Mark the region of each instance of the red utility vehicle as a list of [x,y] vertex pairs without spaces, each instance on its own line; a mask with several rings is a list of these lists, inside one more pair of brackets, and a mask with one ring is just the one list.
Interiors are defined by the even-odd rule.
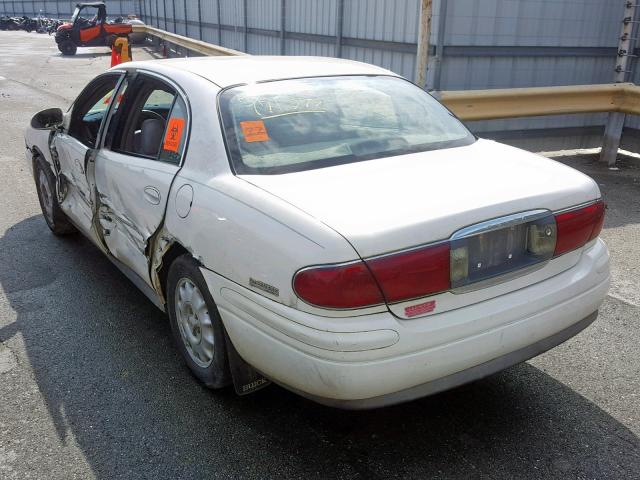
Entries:
[[[75,55],[77,47],[94,46],[111,46],[118,36],[128,36],[132,31],[132,26],[120,18],[111,23],[107,21],[106,6],[104,2],[91,2],[89,3],[78,3],[70,22],[60,26],[56,32],[55,39],[59,49],[63,55]],[[81,15],[86,14],[87,18]]]

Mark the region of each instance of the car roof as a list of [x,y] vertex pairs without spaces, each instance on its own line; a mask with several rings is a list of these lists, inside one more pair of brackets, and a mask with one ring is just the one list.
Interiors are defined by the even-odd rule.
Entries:
[[174,69],[189,72],[209,80],[222,88],[234,85],[281,79],[326,76],[357,75],[397,75],[391,71],[372,65],[356,61],[326,57],[268,56],[259,56],[243,55],[239,56],[200,57],[143,61],[126,64],[126,68],[135,68],[156,71],[160,73],[167,73],[165,69]]

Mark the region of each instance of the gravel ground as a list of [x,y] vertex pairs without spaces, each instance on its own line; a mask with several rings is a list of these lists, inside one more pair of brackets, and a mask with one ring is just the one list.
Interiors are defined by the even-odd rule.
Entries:
[[[569,156],[558,158],[596,178],[610,206],[603,235],[612,252],[613,287],[595,324],[558,348],[499,374],[455,390],[396,407],[366,412],[347,412],[321,407],[274,386],[251,396],[239,398],[231,391],[211,392],[201,387],[185,368],[171,342],[167,320],[89,242],[81,238],[58,239],[50,234],[40,213],[33,183],[24,161],[23,129],[35,111],[50,106],[66,107],[90,78],[106,68],[109,58],[105,49],[82,49],[75,58],[61,58],[50,37],[20,32],[0,32],[0,363],[0,479],[229,478],[541,478],[640,479],[640,324],[640,163],[625,158],[619,171],[608,171],[589,156]],[[134,48],[134,59],[150,56]]]

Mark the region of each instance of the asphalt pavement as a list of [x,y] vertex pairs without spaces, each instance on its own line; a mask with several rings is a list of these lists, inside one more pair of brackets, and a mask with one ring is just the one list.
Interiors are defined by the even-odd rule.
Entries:
[[[23,131],[34,112],[47,107],[67,107],[91,77],[106,69],[110,58],[105,48],[81,49],[75,58],[60,57],[50,36],[0,31],[0,479],[115,479],[318,478],[385,479],[389,478],[640,479],[640,161],[625,158],[617,172],[601,167],[593,156],[571,156],[559,158],[596,178],[609,205],[603,237],[612,249],[613,287],[596,322],[575,338],[533,360],[458,389],[399,406],[372,411],[350,412],[322,407],[275,386],[246,397],[237,397],[230,389],[215,393],[200,386],[184,365],[172,343],[167,319],[83,237],[57,238],[50,233],[41,215],[33,182],[26,165]],[[149,52],[134,48],[134,58],[150,58]]]

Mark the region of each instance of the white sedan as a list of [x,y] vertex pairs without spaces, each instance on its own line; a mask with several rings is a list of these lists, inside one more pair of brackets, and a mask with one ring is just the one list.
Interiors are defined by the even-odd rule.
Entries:
[[191,371],[210,388],[234,384],[239,394],[249,393],[272,382],[324,404],[346,408],[371,408],[410,400],[475,380],[537,355],[570,338],[593,322],[610,284],[607,246],[598,237],[604,221],[604,204],[597,184],[590,178],[555,161],[472,135],[451,113],[427,93],[391,72],[368,64],[327,58],[250,57],[198,58],[126,63],[97,76],[81,93],[66,114],[54,108],[37,113],[26,133],[27,161],[32,167],[44,218],[55,235],[82,232],[160,308],[168,313],[177,345]]

